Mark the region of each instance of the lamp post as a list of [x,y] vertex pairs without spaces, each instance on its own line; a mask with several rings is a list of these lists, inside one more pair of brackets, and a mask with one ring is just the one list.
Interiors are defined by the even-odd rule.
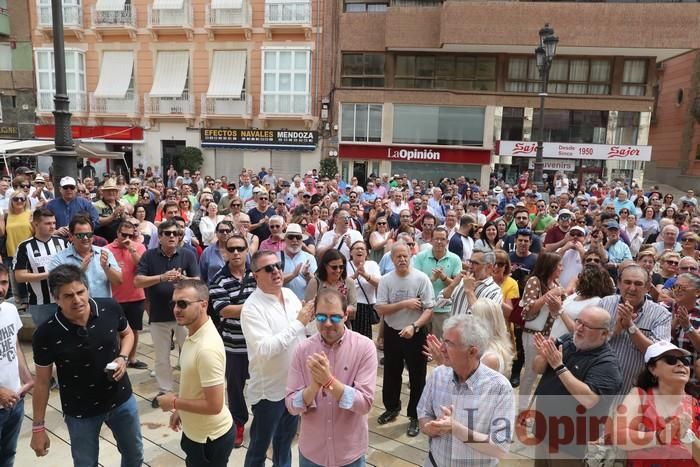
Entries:
[[69,108],[70,103],[67,95],[63,19],[63,0],[51,0],[52,12],[52,21],[55,80],[56,89],[54,99],[55,108],[53,112],[55,129],[55,151],[52,155],[53,163],[53,184],[56,195],[60,197],[60,179],[65,176],[75,176],[77,172],[77,159],[71,132],[71,114]]
[[545,98],[547,95],[550,67],[556,54],[556,50],[559,39],[554,35],[554,31],[547,22],[544,27],[539,31],[539,36],[540,42],[535,51],[536,61],[536,65],[543,83],[542,90],[539,94],[540,98],[539,129],[534,170],[534,180],[537,185],[542,187],[543,179],[543,150],[544,128],[544,112]]

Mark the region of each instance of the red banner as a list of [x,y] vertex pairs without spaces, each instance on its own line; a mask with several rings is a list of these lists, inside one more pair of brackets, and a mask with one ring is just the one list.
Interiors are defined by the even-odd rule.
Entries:
[[[72,137],[75,139],[87,139],[91,138],[98,139],[128,141],[132,140],[137,141],[143,140],[143,129],[139,127],[96,126],[82,126],[76,125],[71,127]],[[35,136],[38,138],[44,138],[53,139],[55,136],[55,125],[35,125]]]
[[436,146],[415,146],[347,144],[341,144],[339,148],[339,157],[349,159],[375,159],[404,162],[449,163],[472,164],[489,164],[491,159],[491,150],[476,148],[452,148]]

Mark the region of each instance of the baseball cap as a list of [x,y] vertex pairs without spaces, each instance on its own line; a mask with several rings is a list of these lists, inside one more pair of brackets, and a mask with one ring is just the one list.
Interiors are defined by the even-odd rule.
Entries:
[[60,185],[61,187],[68,186],[76,186],[77,184],[74,178],[73,177],[65,176],[67,177],[63,177],[60,181]]
[[559,211],[557,219],[561,219],[562,216],[564,216],[568,215],[569,217],[573,217],[573,213],[569,210],[567,209],[563,209]]
[[690,352],[684,349],[680,348],[673,344],[667,341],[657,341],[649,346],[646,350],[644,355],[644,359],[645,363],[649,363],[653,359],[658,357],[669,351],[679,351],[685,355],[690,355]]
[[570,228],[570,231],[578,231],[585,235],[586,232],[584,228],[580,226],[577,225]]
[[610,229],[620,230],[620,226],[618,222],[614,220],[610,220],[607,224],[607,228]]

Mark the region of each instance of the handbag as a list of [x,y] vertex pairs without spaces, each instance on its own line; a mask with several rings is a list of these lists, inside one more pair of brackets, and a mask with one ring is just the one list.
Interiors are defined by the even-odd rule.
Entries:
[[624,450],[606,441],[606,437],[605,436],[589,444],[584,458],[584,462],[587,467],[626,467],[626,454]]
[[[365,298],[368,303],[366,304],[371,308],[370,317],[370,321],[371,325],[377,325],[380,321],[380,317],[375,309],[373,304],[369,303],[368,297],[361,284],[359,277],[356,280],[357,284],[362,292]],[[348,262],[355,272],[356,269],[351,261]]]

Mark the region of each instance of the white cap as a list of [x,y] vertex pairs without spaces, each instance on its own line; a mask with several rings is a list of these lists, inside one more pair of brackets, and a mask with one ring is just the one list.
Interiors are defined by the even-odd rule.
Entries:
[[665,353],[671,351],[679,351],[685,355],[690,355],[690,352],[684,349],[680,348],[673,344],[667,341],[658,341],[647,347],[644,355],[644,359],[645,363],[649,363],[649,361],[664,354]]
[[77,186],[77,184],[74,178],[67,176],[68,177],[63,177],[60,181],[60,185],[61,187],[68,186]]
[[563,215],[568,215],[572,217],[573,217],[573,213],[569,210],[567,209],[563,209],[558,212],[557,220],[558,219]]

